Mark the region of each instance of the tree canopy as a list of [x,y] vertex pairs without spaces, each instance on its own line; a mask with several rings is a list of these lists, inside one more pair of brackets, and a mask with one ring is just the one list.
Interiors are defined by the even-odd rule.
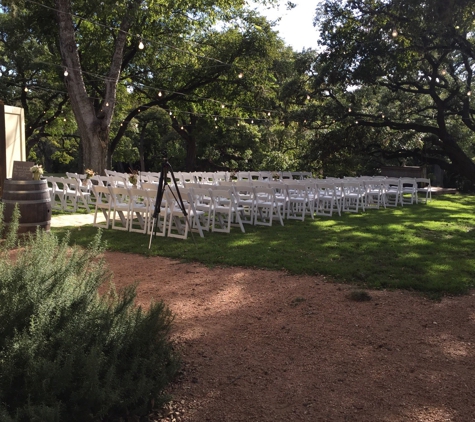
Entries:
[[353,125],[390,129],[399,133],[425,135],[400,137],[399,148],[393,148],[393,153],[408,157],[417,157],[420,163],[436,163],[447,169],[454,170],[475,183],[475,164],[472,158],[475,154],[475,110],[472,99],[473,81],[473,72],[475,68],[475,25],[473,3],[467,0],[435,0],[428,2],[413,0],[349,0],[345,2],[327,0],[318,8],[315,22],[320,28],[322,52],[316,60],[318,75],[314,81],[315,86],[327,100],[333,102],[338,116]]

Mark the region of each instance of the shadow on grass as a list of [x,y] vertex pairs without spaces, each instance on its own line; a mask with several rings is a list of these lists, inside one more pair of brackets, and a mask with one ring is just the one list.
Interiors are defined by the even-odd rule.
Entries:
[[[149,256],[158,255],[188,261],[199,261],[209,266],[230,265],[285,270],[295,274],[320,274],[330,276],[338,280],[374,288],[397,288],[410,289],[435,294],[461,294],[474,286],[475,264],[475,215],[475,196],[440,196],[427,204],[367,211],[359,214],[344,214],[330,218],[322,217],[300,221],[285,220],[285,226],[260,227],[245,225],[246,234],[235,228],[230,234],[206,233],[203,239],[196,234],[185,241],[171,238],[156,237],[152,238],[152,248],[148,250],[149,236],[112,230],[103,230],[103,239],[108,242],[108,250],[143,254]],[[71,229],[71,242],[86,246],[97,229],[89,226]],[[56,228],[54,232],[60,234],[68,229]]]

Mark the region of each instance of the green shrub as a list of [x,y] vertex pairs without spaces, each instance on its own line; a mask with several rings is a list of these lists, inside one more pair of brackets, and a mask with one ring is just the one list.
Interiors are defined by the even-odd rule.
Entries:
[[[103,260],[97,257],[103,252],[100,232],[86,249],[68,247],[69,236],[60,241],[55,235],[39,230],[36,234],[20,240],[10,233],[0,246],[0,421],[82,421],[115,420],[128,415],[143,416],[148,413],[152,402],[157,406],[167,399],[162,392],[177,371],[179,362],[168,337],[173,318],[169,309],[161,302],[152,304],[148,310],[144,310],[134,304],[135,286],[117,293],[112,285],[106,294],[98,295],[98,288],[111,278]],[[11,259],[11,245],[21,243],[22,248],[17,249],[16,259]],[[3,225],[3,216],[0,220],[0,230]]]

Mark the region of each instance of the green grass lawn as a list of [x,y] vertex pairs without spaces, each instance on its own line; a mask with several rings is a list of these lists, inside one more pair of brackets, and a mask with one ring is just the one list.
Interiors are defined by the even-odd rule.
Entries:
[[[436,196],[430,203],[368,211],[358,214],[343,213],[341,217],[319,217],[314,220],[307,218],[305,222],[284,220],[284,228],[278,224],[269,227],[245,225],[246,233],[234,228],[230,234],[205,232],[205,239],[196,234],[187,240],[158,237],[152,239],[152,248],[148,250],[149,236],[112,230],[103,230],[103,239],[107,242],[109,250],[136,253],[151,256],[159,255],[189,261],[198,261],[210,266],[224,265],[254,267],[288,271],[295,274],[320,274],[332,277],[336,280],[370,288],[400,288],[421,291],[435,295],[464,293],[475,285],[475,196],[455,195]],[[79,228],[55,228],[53,232],[61,234],[70,229],[72,243],[86,245],[98,230],[90,226]]]

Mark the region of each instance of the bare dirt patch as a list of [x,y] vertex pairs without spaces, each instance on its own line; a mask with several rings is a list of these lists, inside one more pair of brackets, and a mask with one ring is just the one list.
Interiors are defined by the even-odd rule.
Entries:
[[174,420],[183,422],[292,421],[398,421],[475,421],[475,294],[459,297],[447,297],[438,303],[408,292],[370,291],[371,300],[357,302],[349,299],[353,287],[327,282],[324,277],[294,276],[281,272],[236,268],[208,268],[199,264],[189,264],[158,257],[150,258],[127,254],[107,252],[105,256],[118,288],[139,281],[137,302],[145,307],[153,300],[163,300],[176,315],[172,337],[183,357],[183,372],[169,390],[174,399],[166,412],[154,415],[153,420]]

